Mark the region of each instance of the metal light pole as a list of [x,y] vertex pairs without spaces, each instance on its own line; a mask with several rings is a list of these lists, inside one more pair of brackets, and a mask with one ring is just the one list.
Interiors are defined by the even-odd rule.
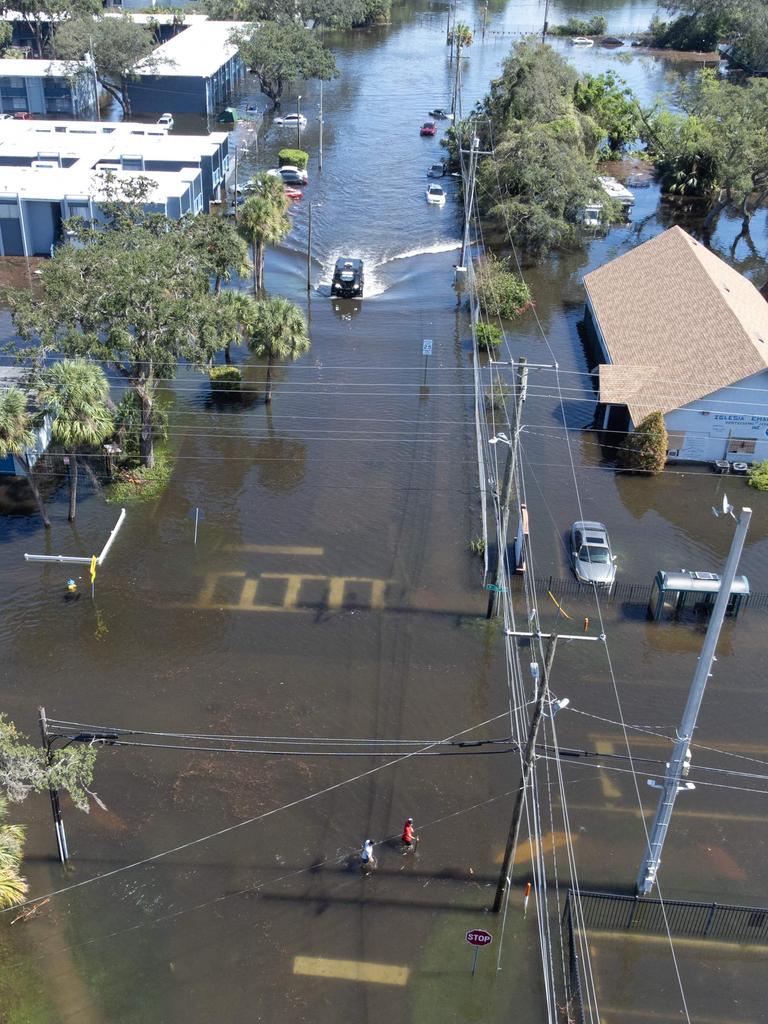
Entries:
[[312,217],[313,207],[322,206],[321,202],[309,202],[308,233],[306,259],[306,285],[308,294],[311,290],[311,258],[312,236]]
[[548,22],[549,0],[546,0],[545,4],[544,19],[542,30],[542,44],[546,43],[545,42],[548,29]]
[[322,172],[323,164],[323,80],[320,78],[320,102],[319,125],[319,159],[318,168],[319,172]]
[[460,260],[457,268],[464,271],[466,255],[469,239],[469,234],[473,208],[480,140],[476,135],[472,141],[470,153],[469,176],[469,181],[465,196],[464,225]]
[[[690,763],[689,750],[698,715],[713,662],[720,633],[746,536],[752,512],[749,507],[741,510],[721,580],[720,586],[690,690],[670,762],[662,785],[650,779],[649,784],[662,790],[645,853],[636,881],[637,894],[646,895],[653,889],[661,859],[661,855],[671,819],[676,798],[681,789],[695,789],[692,783],[679,785]],[[731,511],[726,501],[724,510]]]
[[301,149],[301,117],[300,106],[301,96],[300,93],[297,97],[296,105],[297,113],[297,149]]
[[504,441],[508,446],[502,490],[499,496],[501,503],[499,528],[497,537],[496,564],[490,592],[486,618],[490,619],[498,615],[500,606],[500,596],[505,577],[504,566],[506,555],[508,526],[512,487],[517,459],[517,454],[522,415],[522,405],[526,398],[527,369],[525,356],[518,360],[515,384],[515,411],[513,427],[513,437],[511,441],[500,435],[495,439]]

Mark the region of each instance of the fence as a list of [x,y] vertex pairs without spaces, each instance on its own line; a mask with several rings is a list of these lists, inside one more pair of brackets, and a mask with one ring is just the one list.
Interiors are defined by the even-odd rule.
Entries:
[[[649,584],[617,582],[610,588],[601,588],[599,592],[601,604],[632,604],[640,606],[649,604],[653,587]],[[591,598],[591,587],[587,584],[583,584],[574,578],[550,577],[533,577],[533,584],[537,593],[542,594],[551,593],[556,600],[571,598]],[[768,592],[752,592],[743,610],[762,611],[768,610]]]
[[[737,942],[768,943],[768,909],[711,903],[652,899],[608,893],[581,891],[579,897],[580,912],[579,917],[585,928],[605,930],[665,934],[668,929],[671,934],[708,938],[729,939]],[[569,891],[566,911],[570,933],[572,891]]]

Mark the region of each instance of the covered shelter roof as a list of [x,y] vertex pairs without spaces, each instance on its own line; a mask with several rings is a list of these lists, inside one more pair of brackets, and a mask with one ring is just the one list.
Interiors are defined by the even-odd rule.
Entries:
[[677,225],[583,277],[590,305],[610,362],[599,367],[601,403],[626,405],[635,425],[653,411],[669,412],[765,369],[768,365],[768,302],[750,281],[681,229]]

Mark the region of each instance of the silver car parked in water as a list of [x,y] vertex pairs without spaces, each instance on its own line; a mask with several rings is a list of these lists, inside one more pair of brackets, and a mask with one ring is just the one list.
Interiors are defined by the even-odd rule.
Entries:
[[577,521],[572,526],[570,535],[572,568],[579,581],[601,586],[611,586],[615,580],[616,570],[616,559],[612,552],[606,527],[599,522],[587,521]]

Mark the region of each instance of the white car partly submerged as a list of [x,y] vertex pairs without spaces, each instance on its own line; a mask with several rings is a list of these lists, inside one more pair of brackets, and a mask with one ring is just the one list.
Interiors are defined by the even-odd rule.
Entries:
[[174,119],[172,114],[168,112],[163,113],[157,121],[157,125],[167,128],[168,131],[172,130],[174,126]]
[[445,191],[440,185],[434,184],[430,184],[426,191],[426,200],[428,204],[443,206],[446,201],[446,195]]
[[273,124],[283,127],[291,127],[296,128],[298,124],[301,129],[305,129],[307,125],[307,119],[303,114],[297,113],[290,113],[273,118]]

